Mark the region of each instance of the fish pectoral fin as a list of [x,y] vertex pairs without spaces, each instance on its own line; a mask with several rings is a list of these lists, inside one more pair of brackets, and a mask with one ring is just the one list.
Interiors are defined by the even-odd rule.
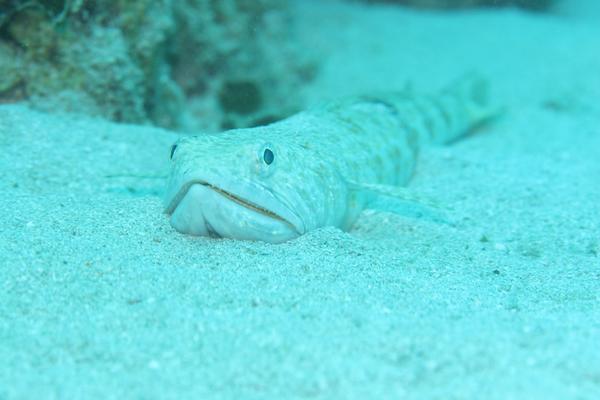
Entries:
[[423,218],[437,222],[450,224],[449,220],[446,216],[445,208],[441,206],[438,202],[427,196],[404,187],[390,185],[372,184],[365,184],[353,182],[349,185],[352,190],[365,192],[369,194],[368,199],[367,209],[391,212],[399,215],[417,218]]
[[378,197],[388,197],[408,203],[434,208],[441,209],[441,208],[437,202],[430,198],[405,187],[391,185],[377,184],[369,184],[354,182],[349,182],[350,189],[360,191],[367,192],[373,196]]

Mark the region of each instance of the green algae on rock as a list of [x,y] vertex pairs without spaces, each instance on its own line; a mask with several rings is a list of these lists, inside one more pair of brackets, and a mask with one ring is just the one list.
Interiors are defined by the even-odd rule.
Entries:
[[[249,3],[238,0],[211,1],[207,0],[162,1],[90,0],[42,0],[26,1],[12,0],[0,6],[0,102],[27,101],[38,109],[75,112],[131,123],[149,123],[177,130],[218,130],[225,123],[235,126],[247,126],[270,115],[285,115],[299,108],[302,102],[300,97],[285,96],[291,91],[297,92],[304,78],[301,72],[307,63],[289,43],[291,17],[285,0],[262,0]],[[261,102],[251,105],[249,112],[240,113],[219,101],[219,94],[230,88],[230,82],[248,82],[260,96]],[[244,95],[238,95],[238,101],[244,102]],[[231,99],[237,93],[229,93]]]
[[544,11],[553,6],[556,1],[554,0],[367,0],[367,2],[376,2],[395,3],[420,8],[441,8],[446,9],[472,7],[485,6],[514,6],[530,10],[540,11]]

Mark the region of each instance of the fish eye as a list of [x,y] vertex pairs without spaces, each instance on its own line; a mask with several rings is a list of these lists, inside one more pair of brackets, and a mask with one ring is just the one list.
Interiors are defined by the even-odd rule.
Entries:
[[272,164],[272,163],[274,160],[274,154],[272,150],[268,148],[266,148],[263,153],[263,161],[268,165]]
[[173,159],[174,154],[177,148],[177,144],[173,144],[171,147],[170,152],[170,159]]

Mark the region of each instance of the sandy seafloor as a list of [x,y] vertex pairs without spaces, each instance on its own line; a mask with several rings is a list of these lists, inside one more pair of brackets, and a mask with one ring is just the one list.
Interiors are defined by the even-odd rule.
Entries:
[[453,225],[381,212],[365,212],[351,233],[327,227],[281,245],[188,237],[172,231],[161,209],[162,180],[134,178],[127,175],[157,175],[163,169],[174,134],[150,127],[122,125],[67,115],[44,115],[18,105],[0,106],[0,198],[2,210],[0,249],[0,399],[181,398],[210,399],[311,398],[330,399],[600,399],[600,14],[571,5],[551,17],[506,9],[438,15],[382,6],[345,5],[322,2],[302,2],[298,9],[303,44],[323,54],[324,67],[307,93],[311,103],[347,94],[402,87],[410,80],[417,90],[434,90],[467,70],[476,70],[490,77],[494,101],[507,107],[506,116],[477,134],[450,146],[424,150],[412,186],[446,205]]

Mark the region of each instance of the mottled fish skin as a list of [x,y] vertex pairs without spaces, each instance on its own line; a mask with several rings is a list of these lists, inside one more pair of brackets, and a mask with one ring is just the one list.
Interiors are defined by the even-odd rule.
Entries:
[[320,227],[332,226],[347,230],[378,194],[369,188],[373,185],[401,186],[406,184],[413,173],[419,149],[430,143],[445,143],[458,138],[495,113],[487,104],[486,82],[478,76],[464,78],[435,96],[416,96],[409,92],[402,92],[349,98],[310,109],[271,125],[181,138],[173,147],[171,174],[165,202],[171,225],[180,232],[195,235],[264,241],[276,243],[288,240]]

